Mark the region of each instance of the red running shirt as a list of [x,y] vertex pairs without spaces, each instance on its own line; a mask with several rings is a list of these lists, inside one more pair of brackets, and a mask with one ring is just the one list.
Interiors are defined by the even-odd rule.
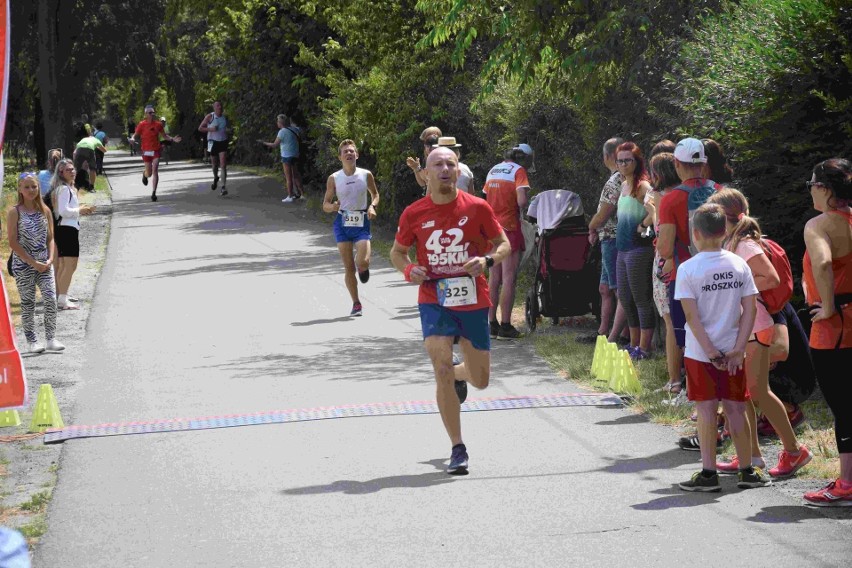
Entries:
[[[469,275],[462,268],[469,259],[486,254],[493,246],[490,241],[498,237],[502,231],[492,209],[486,201],[460,190],[456,199],[448,204],[436,205],[428,195],[407,207],[400,217],[396,239],[399,244],[406,247],[415,246],[417,265],[429,268],[429,280],[419,286],[418,304],[439,304],[436,289],[436,280],[444,278]],[[490,307],[489,291],[485,275],[476,276],[477,303],[471,305],[457,306],[451,309],[467,311]]]
[[510,231],[518,229],[520,225],[520,210],[517,200],[517,189],[524,187],[530,188],[526,170],[515,162],[505,161],[491,168],[486,179],[483,191],[486,195],[486,199],[493,209],[498,220],[504,229]]
[[159,151],[161,147],[160,134],[164,132],[164,126],[158,121],[149,122],[143,119],[136,127],[135,134],[139,136],[141,140],[141,149],[143,152],[148,151]]

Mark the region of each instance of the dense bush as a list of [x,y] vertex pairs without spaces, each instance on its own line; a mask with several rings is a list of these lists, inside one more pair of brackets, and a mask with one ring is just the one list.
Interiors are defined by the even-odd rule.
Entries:
[[803,185],[817,162],[833,156],[852,157],[852,52],[848,30],[852,29],[852,7],[844,1],[793,0],[742,0],[723,12],[696,22],[696,39],[683,47],[659,94],[677,110],[662,119],[669,125],[720,140],[733,159],[738,183],[751,200],[753,213],[761,218],[763,230],[786,247],[797,272],[804,249],[802,227],[812,211],[810,198]]

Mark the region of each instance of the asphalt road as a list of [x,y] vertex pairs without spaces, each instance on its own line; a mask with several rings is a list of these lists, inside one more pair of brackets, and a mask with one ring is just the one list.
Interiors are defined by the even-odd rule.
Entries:
[[[675,487],[699,467],[697,454],[676,449],[671,428],[653,424],[625,409],[574,407],[463,414],[463,430],[471,460],[468,477],[449,477],[443,472],[451,448],[437,415],[367,417],[198,431],[65,441],[45,535],[36,549],[35,567],[449,566],[684,566],[707,562],[759,563],[774,567],[848,566],[851,548],[848,522],[831,519],[775,489],[738,490],[728,477],[720,494],[688,494]],[[65,421],[81,424],[249,413],[295,408],[434,399],[433,379],[420,338],[415,291],[383,259],[376,259],[369,284],[362,286],[363,318],[353,318],[329,224],[309,220],[296,211],[305,204],[282,205],[280,184],[234,172],[226,199],[209,189],[212,174],[198,165],[174,162],[163,168],[157,204],[141,184],[135,159],[122,175],[123,158],[110,155],[114,208],[107,256],[91,307],[75,404]],[[496,343],[492,384],[483,394],[471,389],[471,397],[576,392],[581,389],[556,376],[526,342]]]

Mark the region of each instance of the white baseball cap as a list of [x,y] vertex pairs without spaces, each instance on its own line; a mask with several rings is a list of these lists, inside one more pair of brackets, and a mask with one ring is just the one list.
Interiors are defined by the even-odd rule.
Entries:
[[513,150],[520,150],[527,156],[529,156],[532,162],[527,170],[530,173],[535,173],[536,171],[534,160],[534,152],[531,146],[525,143],[521,143],[514,147]]
[[678,142],[674,151],[674,157],[682,163],[690,163],[694,164],[707,162],[703,144],[701,141],[695,138],[685,138]]
[[535,153],[534,152],[530,145],[529,145],[525,143],[521,143],[514,148],[512,149],[518,149],[525,153],[526,155],[531,156]]

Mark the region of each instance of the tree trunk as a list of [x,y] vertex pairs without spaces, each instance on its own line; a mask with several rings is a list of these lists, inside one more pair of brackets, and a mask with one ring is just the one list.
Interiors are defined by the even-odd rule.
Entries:
[[80,86],[72,86],[63,90],[59,87],[68,84],[62,80],[69,75],[68,63],[76,33],[72,30],[79,25],[78,19],[73,16],[76,2],[69,0],[42,0],[38,5],[38,47],[39,65],[37,73],[42,119],[44,123],[44,140],[45,148],[62,148],[68,156],[73,150],[73,140],[71,118],[71,101],[79,98],[77,91]]
[[39,63],[37,75],[40,93],[40,102],[44,126],[44,141],[47,147],[62,147],[63,137],[60,127],[62,115],[61,102],[58,92],[57,50],[58,40],[58,23],[60,7],[60,0],[45,0],[39,3],[38,14],[38,41]]

